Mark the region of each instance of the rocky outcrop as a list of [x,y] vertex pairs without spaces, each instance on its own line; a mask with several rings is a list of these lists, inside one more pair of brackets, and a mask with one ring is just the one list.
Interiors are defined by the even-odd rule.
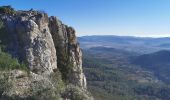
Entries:
[[59,20],[55,17],[50,17],[49,20],[49,25],[50,31],[52,35],[54,41],[55,47],[57,52],[56,53],[58,60],[58,66],[62,73],[64,71],[63,76],[68,82],[81,87],[86,88],[86,80],[85,76],[83,72],[82,65],[82,53],[78,43],[75,34],[75,30],[71,27],[67,27],[69,26],[65,25]]
[[[12,89],[3,93],[9,97],[15,95],[24,98],[34,94],[30,94],[26,91],[32,91],[32,85],[36,87],[34,83],[38,82],[42,87],[46,85],[45,89],[49,89],[53,91],[54,87],[56,90],[56,83],[63,81],[66,86],[62,93],[61,97],[67,99],[71,98],[70,93],[73,90],[69,87],[75,86],[77,92],[81,90],[81,94],[86,94],[86,100],[91,100],[92,98],[88,98],[88,93],[86,89],[86,78],[83,72],[82,65],[82,53],[76,38],[75,31],[73,28],[63,24],[60,20],[53,16],[49,18],[46,13],[38,11],[31,10],[29,11],[15,11],[15,13],[0,13],[0,17],[3,22],[7,32],[11,37],[7,45],[7,50],[12,56],[17,58],[20,62],[24,62],[28,66],[29,70],[28,75],[18,79],[16,77],[12,78],[18,83],[22,85],[14,84]],[[58,81],[53,81],[56,80],[53,74],[58,75]],[[22,72],[14,71],[17,74],[18,73],[22,74]],[[60,74],[63,79],[59,78]],[[22,90],[24,92],[18,92]]]
[[21,11],[16,14],[17,15],[10,16],[12,15],[1,15],[1,17],[4,22],[6,28],[9,34],[13,37],[10,43],[9,47],[8,47],[13,56],[18,57],[22,62],[26,62],[31,71],[37,74],[49,74],[54,71],[53,70],[57,68],[57,62],[56,49],[55,51],[53,40],[48,27],[48,18],[47,14],[34,11],[27,12],[25,11]]

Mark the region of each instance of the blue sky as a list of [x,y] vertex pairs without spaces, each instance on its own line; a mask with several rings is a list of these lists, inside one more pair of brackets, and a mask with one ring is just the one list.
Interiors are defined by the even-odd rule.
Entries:
[[60,19],[65,23],[75,28],[78,36],[87,35],[127,35],[142,36],[146,37],[149,36],[156,37],[160,36],[161,37],[170,36],[170,0],[1,0],[0,5],[10,5],[16,9],[28,9],[33,8],[38,10],[42,10],[46,11],[49,15],[53,15],[58,17]]

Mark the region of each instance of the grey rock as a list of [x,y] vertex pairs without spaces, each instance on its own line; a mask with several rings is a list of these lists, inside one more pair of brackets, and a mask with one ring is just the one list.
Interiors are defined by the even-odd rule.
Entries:
[[[53,16],[49,18],[49,28],[52,35],[53,39],[56,49],[57,52],[56,53],[58,60],[58,66],[59,68],[64,67],[70,67],[66,77],[69,82],[70,83],[75,84],[73,85],[79,86],[83,88],[86,88],[86,80],[85,76],[83,72],[82,65],[82,53],[76,38],[75,31],[72,27],[67,27],[69,26],[65,25],[59,20],[55,17],[53,17]],[[62,61],[65,61],[66,63],[67,64],[63,64]],[[66,57],[63,57],[64,56]]]
[[[6,14],[0,14],[0,17],[3,21],[8,34],[12,37],[7,45],[8,51],[14,57],[18,58],[20,62],[25,62],[30,70],[29,75],[28,75],[21,71],[17,70],[10,72],[9,79],[15,82],[12,87],[4,92],[4,95],[11,97],[14,95],[18,96],[21,98],[26,98],[35,94],[33,93],[39,93],[37,91],[39,88],[52,91],[50,95],[55,95],[57,89],[59,91],[56,84],[61,81],[66,83],[66,86],[73,86],[75,90],[73,94],[78,93],[75,91],[81,91],[81,94],[86,93],[84,96],[89,100],[93,100],[93,98],[88,96],[86,78],[83,72],[82,63],[82,52],[79,46],[75,33],[76,33],[73,28],[63,24],[60,20],[53,16],[49,18],[46,13],[32,10],[28,11],[16,11],[16,13],[12,15]],[[70,88],[65,87],[65,91],[64,92],[68,99],[72,97],[68,96],[71,92]],[[42,98],[38,98],[35,100],[46,100],[43,95]],[[56,73],[58,76],[50,76]],[[62,80],[59,76],[61,72]]]
[[43,75],[50,74],[55,69],[57,69],[57,62],[56,51],[54,45],[53,40],[48,27],[48,16],[44,13],[38,13],[32,14],[32,12],[27,12],[27,15],[23,16],[20,16],[20,14],[12,17],[10,16],[6,16],[6,14],[3,18],[6,27],[9,33],[10,34],[14,37],[11,42],[11,45],[9,46],[10,50],[14,56],[17,56],[21,61],[22,62],[26,62],[31,71],[37,74],[45,74]]

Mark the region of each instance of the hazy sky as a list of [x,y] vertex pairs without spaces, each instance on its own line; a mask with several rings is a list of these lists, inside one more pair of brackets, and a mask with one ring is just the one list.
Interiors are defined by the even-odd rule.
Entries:
[[124,35],[147,36],[170,36],[170,0],[1,0],[0,5],[12,5],[14,8],[19,9],[28,9],[32,8],[45,11],[51,15],[57,16],[58,17],[65,23],[75,28],[77,32],[77,35],[81,36],[84,35]]

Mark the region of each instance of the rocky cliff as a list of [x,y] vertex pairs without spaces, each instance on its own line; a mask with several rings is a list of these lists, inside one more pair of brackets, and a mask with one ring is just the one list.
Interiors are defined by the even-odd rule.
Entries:
[[[41,88],[53,91],[49,93],[54,93],[54,95],[59,95],[61,100],[66,99],[76,100],[76,98],[80,98],[77,100],[90,100],[92,99],[86,89],[86,79],[82,67],[82,53],[76,38],[75,31],[73,28],[63,24],[60,20],[53,16],[50,17],[45,13],[41,11],[30,10],[28,11],[16,11],[10,8],[4,7],[7,11],[3,9],[0,9],[0,17],[5,29],[7,36],[11,36],[6,44],[6,51],[9,52],[12,56],[16,58],[21,62],[26,64],[29,70],[28,73],[18,70],[14,70],[6,72],[2,72],[4,73],[9,75],[8,81],[9,80],[15,81],[11,88],[4,90],[3,95],[3,99],[7,98],[11,98],[18,97],[22,99],[34,97],[39,100],[47,100],[43,96],[39,96],[35,95],[39,91],[35,88]],[[58,88],[62,82],[62,88]],[[55,93],[56,90],[60,92]],[[33,89],[35,93],[33,95]],[[79,94],[79,97],[75,97],[78,95]],[[78,92],[76,95],[76,90]],[[79,93],[83,94],[83,96],[81,95]]]

